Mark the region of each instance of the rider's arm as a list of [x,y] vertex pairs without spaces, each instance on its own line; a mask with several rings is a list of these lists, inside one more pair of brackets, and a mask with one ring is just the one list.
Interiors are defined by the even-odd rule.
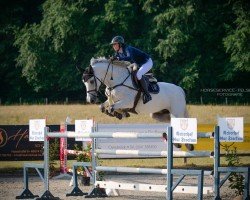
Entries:
[[133,61],[132,56],[133,58],[132,54],[133,56],[133,50],[129,47],[128,47],[123,50],[126,52],[121,55],[117,54],[118,55],[118,59],[123,61],[127,61],[132,62]]

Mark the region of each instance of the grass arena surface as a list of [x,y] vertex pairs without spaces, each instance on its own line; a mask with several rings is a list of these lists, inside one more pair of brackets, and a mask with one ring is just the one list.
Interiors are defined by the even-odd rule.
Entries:
[[[15,125],[28,124],[29,119],[43,118],[47,118],[47,124],[58,124],[64,121],[67,116],[71,117],[73,124],[75,119],[81,119],[94,118],[95,121],[99,123],[158,123],[149,117],[149,115],[132,115],[128,119],[119,120],[108,116],[100,112],[98,105],[84,105],[76,104],[74,105],[29,105],[7,106],[0,106],[0,125]],[[199,124],[210,124],[214,126],[217,122],[217,116],[226,117],[244,117],[244,123],[250,123],[250,106],[225,106],[203,105],[189,105],[187,106],[190,117],[197,118]]]

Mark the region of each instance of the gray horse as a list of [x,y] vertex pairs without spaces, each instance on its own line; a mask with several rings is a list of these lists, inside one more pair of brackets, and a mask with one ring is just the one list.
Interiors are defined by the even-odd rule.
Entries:
[[[185,93],[182,88],[173,84],[162,82],[158,82],[157,85],[159,90],[151,94],[152,100],[145,104],[143,104],[143,95],[140,90],[133,81],[133,64],[123,61],[115,61],[111,62],[109,59],[101,58],[92,58],[89,67],[86,68],[83,74],[83,81],[86,87],[87,93],[87,102],[94,103],[98,100],[98,91],[101,84],[105,84],[106,88],[105,92],[107,99],[100,107],[102,111],[112,116],[116,116],[120,119],[124,117],[128,117],[129,113],[144,114],[150,114],[151,117],[158,121],[168,123],[170,122],[171,117],[180,118],[188,118],[188,113],[186,107]],[[193,150],[193,145],[187,145],[186,145],[189,150]]]

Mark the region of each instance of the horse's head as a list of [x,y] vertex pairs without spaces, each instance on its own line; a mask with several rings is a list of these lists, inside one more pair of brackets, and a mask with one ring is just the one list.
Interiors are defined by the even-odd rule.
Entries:
[[87,96],[86,98],[87,102],[91,103],[95,103],[99,100],[98,97],[98,91],[101,84],[101,83],[97,77],[95,76],[94,71],[91,65],[88,67],[87,67],[83,73],[82,78],[82,80],[86,87]]
[[108,59],[101,57],[97,58],[92,58],[90,62],[90,66],[85,69],[82,79],[86,87],[87,91],[87,102],[94,103],[96,103],[98,99],[97,96],[100,85],[102,84],[106,85],[107,88],[111,88],[116,87],[116,86],[121,84],[122,82],[127,80],[127,79],[130,74],[130,72],[127,67],[130,63],[122,61],[114,61],[112,62]]

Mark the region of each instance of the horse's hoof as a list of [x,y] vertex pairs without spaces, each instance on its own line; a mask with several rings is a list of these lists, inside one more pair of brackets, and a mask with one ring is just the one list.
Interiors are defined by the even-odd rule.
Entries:
[[122,116],[121,117],[120,115],[116,117],[120,120],[122,120]]
[[162,136],[162,137],[166,142],[167,140],[167,134],[164,132]]
[[113,113],[114,111],[114,107],[112,106],[110,106],[108,110],[110,112],[108,113]]
[[127,112],[126,111],[123,115],[123,117],[130,117],[130,114]]
[[115,112],[114,113],[115,117],[119,119],[120,121],[123,117],[123,115],[121,113]]
[[115,117],[112,113],[108,113],[108,116]]
[[103,112],[109,116],[113,117],[115,116],[107,111],[109,110],[105,110],[105,112]]
[[186,148],[190,151],[193,151],[194,149],[194,145],[192,144],[185,144]]
[[174,143],[174,146],[177,148],[181,148],[182,145],[178,143]]

